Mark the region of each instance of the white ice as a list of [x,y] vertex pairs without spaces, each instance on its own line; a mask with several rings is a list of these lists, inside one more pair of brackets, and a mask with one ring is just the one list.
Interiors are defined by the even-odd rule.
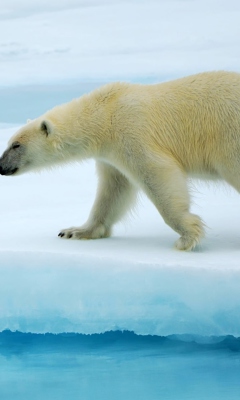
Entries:
[[[206,238],[198,249],[191,253],[181,253],[172,248],[178,235],[166,226],[151,203],[143,195],[133,217],[116,226],[113,237],[105,240],[91,241],[75,241],[61,240],[57,236],[60,229],[83,223],[87,217],[93,201],[96,188],[94,165],[92,161],[86,164],[69,166],[53,171],[15,177],[1,177],[0,290],[0,331],[6,329],[35,332],[78,332],[85,333],[102,332],[112,329],[126,329],[142,334],[240,335],[240,260],[239,195],[230,188],[217,184],[206,186],[194,181],[192,192],[194,201],[193,210],[202,216],[208,226]],[[8,1],[2,0],[0,14],[0,74],[1,122],[15,122],[18,114],[19,124],[25,123],[25,114],[37,100],[36,96],[25,104],[24,118],[19,117],[18,106],[15,99],[4,101],[7,92],[15,94],[13,87],[25,89],[39,84],[38,92],[47,85],[75,84],[108,80],[151,81],[164,80],[205,70],[224,69],[239,71],[240,3],[236,1],[162,1],[51,1]],[[0,129],[0,154],[6,147],[7,141],[18,127],[1,124]],[[38,107],[39,114],[45,110],[43,101]],[[19,98],[19,108],[23,109],[23,101]],[[53,102],[59,103],[57,92]]]
[[88,0],[61,0],[55,1],[37,0],[33,2],[29,0],[2,0],[0,14],[0,60],[1,64],[0,85],[14,85],[19,84],[65,82],[80,80],[145,80],[150,78],[154,81],[206,70],[221,69],[240,70],[239,48],[240,26],[239,22],[240,4],[238,0],[196,0],[192,1],[178,0]]

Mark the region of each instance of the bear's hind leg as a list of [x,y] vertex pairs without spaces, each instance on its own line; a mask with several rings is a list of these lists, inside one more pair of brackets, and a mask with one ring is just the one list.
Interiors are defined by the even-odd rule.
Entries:
[[111,235],[111,227],[122,218],[133,205],[136,199],[137,190],[129,181],[126,177],[113,167],[103,162],[97,162],[97,169],[99,177],[97,195],[87,222],[82,227],[74,227],[62,230],[58,236],[70,239],[94,239],[107,237]]
[[171,158],[165,156],[155,160],[155,162],[148,163],[148,169],[147,167],[148,174],[144,179],[143,185],[146,193],[155,205],[166,223],[174,230],[181,235],[175,244],[176,248],[180,250],[192,250],[200,241],[204,234],[203,222],[198,216],[189,212],[190,206],[190,198],[187,185],[187,178],[185,174]]
[[236,163],[236,165],[230,169],[231,168],[224,168],[222,165],[218,170],[218,172],[221,178],[224,180],[240,193],[240,179],[239,172],[238,172],[240,168],[240,163]]

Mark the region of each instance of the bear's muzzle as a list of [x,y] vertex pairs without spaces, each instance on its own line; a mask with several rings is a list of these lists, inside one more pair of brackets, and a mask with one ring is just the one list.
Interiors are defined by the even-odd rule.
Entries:
[[13,142],[9,148],[5,151],[0,159],[0,174],[2,175],[9,176],[15,174],[18,170],[20,166],[21,162],[21,160],[24,150],[22,145],[18,142]]

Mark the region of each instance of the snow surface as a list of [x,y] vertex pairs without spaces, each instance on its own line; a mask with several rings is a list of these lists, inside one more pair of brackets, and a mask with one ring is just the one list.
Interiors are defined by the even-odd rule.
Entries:
[[191,1],[181,0],[61,0],[56,1],[38,0],[33,1],[1,0],[0,21],[0,59],[1,65],[0,86],[35,83],[70,82],[78,79],[90,81],[102,79],[115,80],[145,80],[149,78],[155,80],[194,73],[205,70],[220,69],[240,70],[239,47],[240,27],[239,23],[240,5],[238,0],[197,0]]
[[[149,201],[143,196],[133,218],[117,225],[112,238],[95,241],[70,241],[58,239],[57,235],[60,229],[83,223],[87,217],[94,198],[96,183],[93,161],[86,164],[69,166],[54,171],[15,177],[1,177],[0,304],[0,331],[6,329],[36,332],[64,332],[98,333],[113,329],[126,329],[142,334],[240,335],[240,262],[239,195],[231,189],[220,185],[208,186],[193,182],[194,211],[200,214],[208,225],[207,236],[198,249],[191,253],[181,253],[172,248],[177,236],[163,221]],[[33,118],[52,106],[75,97],[105,81],[120,80],[151,82],[169,79],[205,70],[219,69],[240,70],[239,47],[240,24],[240,4],[237,0],[155,1],[102,1],[34,1],[2,0],[0,14],[0,60],[1,64],[0,85],[0,153],[5,149],[8,139],[27,118]]]

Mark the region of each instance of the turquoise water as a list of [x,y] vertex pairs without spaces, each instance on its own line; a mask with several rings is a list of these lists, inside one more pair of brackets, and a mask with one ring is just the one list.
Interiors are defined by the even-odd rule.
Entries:
[[140,336],[130,332],[108,332],[104,334],[87,335],[75,334],[50,334],[40,335],[6,331],[0,333],[0,398],[5,400],[52,399],[91,400],[114,399],[135,400],[210,399],[222,400],[223,399],[236,400],[240,398],[240,340],[232,337],[220,338],[209,344],[199,344],[195,342],[184,342],[174,337]]

